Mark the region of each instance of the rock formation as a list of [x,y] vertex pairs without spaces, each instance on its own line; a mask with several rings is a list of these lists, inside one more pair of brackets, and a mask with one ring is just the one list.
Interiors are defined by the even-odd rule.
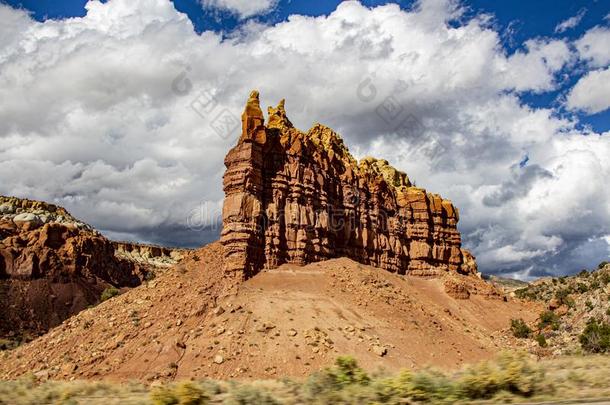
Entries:
[[287,117],[283,99],[276,108],[269,107],[267,126],[260,106],[258,92],[252,91],[242,116],[242,133],[238,143],[225,158],[223,225],[221,240],[225,253],[225,269],[230,272],[241,272],[246,279],[264,268],[274,268],[284,263],[302,264],[344,256],[359,262],[402,274],[434,276],[447,271],[467,274],[476,273],[476,263],[471,255],[461,248],[461,237],[457,229],[458,211],[450,201],[413,185],[406,174],[395,169],[384,160],[366,158],[357,163],[340,138],[331,128],[316,123],[306,134],[295,128]]
[[37,334],[57,324],[69,316],[99,301],[100,293],[108,287],[135,287],[156,268],[171,266],[180,259],[180,251],[157,247],[110,241],[90,226],[72,217],[64,208],[38,201],[0,196],[0,336],[24,332]]

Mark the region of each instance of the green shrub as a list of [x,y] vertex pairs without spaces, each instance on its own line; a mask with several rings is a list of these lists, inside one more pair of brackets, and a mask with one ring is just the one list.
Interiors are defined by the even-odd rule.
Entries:
[[394,404],[401,403],[421,402],[444,403],[452,403],[459,399],[460,394],[456,383],[443,373],[433,370],[425,370],[417,372],[413,372],[404,370],[394,377],[378,379],[374,379],[367,386],[373,394],[369,394],[369,398],[364,399],[361,393],[359,398],[350,397],[348,402],[345,395],[342,403],[352,403],[356,404],[365,403],[390,403]]
[[483,362],[466,369],[464,373],[458,382],[458,388],[466,398],[473,400],[480,399],[488,399],[502,391],[506,391],[516,395],[528,397],[541,390],[544,379],[544,374],[540,368],[530,361],[525,353],[502,353],[495,362]]
[[565,305],[569,307],[569,308],[573,308],[575,306],[575,302],[569,295],[572,291],[568,288],[563,288],[558,290],[557,290],[555,294],[555,297],[560,304],[561,305]]
[[599,263],[598,268],[598,269],[602,269],[603,268],[607,265],[610,264],[610,263],[606,261],[603,261]]
[[511,319],[511,330],[514,336],[518,338],[529,338],[532,332],[531,328],[525,323],[523,319]]
[[334,366],[313,374],[309,377],[304,387],[305,395],[312,400],[316,398],[324,397],[329,402],[337,402],[336,396],[341,394],[337,392],[350,385],[365,385],[370,382],[370,378],[363,369],[359,367],[356,360],[349,356],[341,356],[336,359]]
[[159,386],[152,389],[149,396],[154,405],[204,405],[208,403],[210,398],[206,391],[200,386],[195,383],[189,381],[185,381],[176,385]]
[[103,302],[109,299],[118,295],[119,295],[120,291],[116,288],[112,286],[107,288],[102,292],[102,293],[100,297],[100,302]]
[[170,387],[164,386],[157,386],[152,389],[150,393],[150,399],[154,405],[174,405],[179,404],[179,399]]
[[558,330],[560,325],[559,316],[552,311],[548,310],[543,312],[539,315],[539,319],[538,328],[541,330],[547,327],[551,327],[552,330]]
[[588,299],[585,303],[585,307],[586,306],[588,311],[590,312],[594,307],[593,303],[589,300]]
[[208,403],[210,398],[208,394],[199,386],[194,383],[188,381],[179,384],[175,389],[176,396],[178,397],[180,405],[203,405]]
[[442,401],[451,402],[457,396],[456,392],[457,392],[456,386],[444,375],[437,371],[422,371],[415,374],[414,375],[411,382],[411,392],[409,397],[415,401],[424,402],[433,402],[438,403]]
[[578,273],[578,277],[583,277],[585,278],[589,276],[591,274],[587,271],[589,270],[584,269],[582,270]]
[[363,369],[359,367],[356,360],[349,356],[341,356],[336,359],[334,367],[326,370],[326,373],[333,379],[335,384],[339,386],[343,386],[351,384],[365,384],[369,382],[370,378]]
[[269,393],[263,389],[252,385],[240,385],[230,391],[230,397],[222,403],[229,405],[250,405],[254,404],[267,405],[278,405],[282,404]]
[[21,344],[21,341],[17,339],[18,340],[15,340],[0,338],[0,351],[7,350],[11,350],[17,347]]
[[548,344],[544,335],[543,334],[539,334],[536,336],[536,340],[541,348],[542,346],[543,348],[548,346]]
[[532,300],[536,300],[537,297],[535,292],[533,288],[527,287],[523,287],[525,288],[518,289],[514,291],[516,297],[522,299]]
[[610,324],[592,318],[588,323],[582,334],[580,335],[579,340],[583,349],[584,350],[591,353],[605,353],[610,351]]
[[577,291],[580,293],[585,293],[589,291],[589,287],[585,284],[583,283],[578,283],[577,287]]
[[490,398],[500,390],[500,377],[493,365],[489,362],[482,362],[477,365],[469,367],[464,373],[460,379],[459,382],[460,391],[464,394],[465,397],[472,399],[485,399]]

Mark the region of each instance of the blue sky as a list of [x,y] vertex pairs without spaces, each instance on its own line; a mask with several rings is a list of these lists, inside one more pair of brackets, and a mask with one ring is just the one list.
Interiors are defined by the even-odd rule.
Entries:
[[[504,48],[509,52],[521,49],[525,40],[537,37],[558,37],[573,40],[581,36],[589,29],[604,22],[604,18],[610,13],[610,0],[534,0],[493,1],[489,0],[468,0],[463,3],[468,7],[468,12],[463,16],[470,17],[475,14],[486,13],[493,15],[494,24],[502,36]],[[263,15],[253,16],[247,19],[240,19],[233,13],[216,9],[206,9],[196,0],[172,0],[176,9],[188,15],[198,32],[209,30],[225,33],[229,33],[249,19],[271,24],[284,21],[292,14],[315,16],[327,15],[333,11],[340,2],[336,1],[280,0],[273,10]],[[85,15],[86,0],[0,0],[12,6],[29,10],[34,18],[40,21],[48,19],[62,19]],[[577,66],[572,68],[570,74],[555,91],[538,94],[529,92],[522,95],[522,100],[534,107],[555,107],[558,114],[567,114],[561,107],[561,98],[581,77]],[[597,132],[610,131],[610,109],[599,113],[579,116],[582,125],[589,125]],[[584,14],[578,25],[561,33],[555,32],[556,26],[561,22],[580,13]],[[383,5],[391,2],[383,0],[364,0],[360,3],[369,6]],[[407,9],[413,6],[413,1],[392,1]]]
[[[0,187],[0,194],[52,201],[114,238],[181,246],[197,246],[218,238],[217,221],[222,203],[223,158],[238,134],[214,132],[214,114],[197,112],[192,104],[205,94],[217,109],[237,117],[250,89],[259,88],[264,107],[285,98],[290,121],[305,131],[316,120],[338,130],[357,159],[367,155],[385,158],[421,186],[452,200],[461,212],[459,225],[465,247],[473,251],[483,272],[525,277],[572,273],[606,260],[610,252],[610,99],[610,1],[512,1],[468,0],[369,1],[201,0],[112,0],[104,2],[31,0],[0,0]],[[379,106],[390,98],[400,105],[411,126],[398,128],[379,118]],[[357,93],[362,84],[375,86],[377,98],[366,103]],[[176,91],[176,82],[187,90]]]

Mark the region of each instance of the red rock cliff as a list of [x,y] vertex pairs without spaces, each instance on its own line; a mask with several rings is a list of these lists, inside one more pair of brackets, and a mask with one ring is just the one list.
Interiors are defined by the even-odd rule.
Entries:
[[70,316],[99,301],[102,291],[111,286],[128,288],[140,285],[143,279],[152,277],[157,269],[171,266],[179,260],[183,252],[179,250],[122,242],[110,241],[90,226],[74,218],[63,208],[40,201],[0,196],[0,337],[39,334],[58,324]]
[[225,158],[223,225],[221,239],[225,252],[226,271],[241,272],[248,278],[264,268],[274,268],[284,263],[303,264],[343,256],[394,272],[428,276],[448,271],[467,273],[476,272],[476,264],[471,255],[461,249],[460,233],[457,229],[458,211],[450,201],[412,185],[406,174],[395,169],[384,160],[366,158],[358,162],[351,155],[340,137],[330,128],[316,123],[306,134],[295,128],[287,118],[283,99],[276,108],[269,107],[267,126],[260,108],[258,92],[252,91],[242,116],[242,133],[238,143]]

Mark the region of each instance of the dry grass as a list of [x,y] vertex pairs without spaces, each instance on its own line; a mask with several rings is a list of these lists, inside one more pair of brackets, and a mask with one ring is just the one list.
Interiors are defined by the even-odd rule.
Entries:
[[38,382],[32,377],[11,381],[0,382],[0,404],[20,405],[33,404],[129,404],[192,404],[222,403],[231,405],[244,404],[317,404],[335,403],[350,404],[373,403],[439,403],[444,404],[536,402],[578,398],[610,398],[610,357],[600,355],[549,359],[537,362],[523,354],[507,353],[499,356],[495,361],[478,363],[454,373],[443,373],[435,370],[407,371],[395,375],[365,373],[351,358],[341,358],[333,368],[323,370],[302,381],[287,380],[275,380],[240,382],[234,381],[188,381],[148,386],[137,383],[118,384],[106,382],[90,382],[84,381],[66,382],[58,381]]

